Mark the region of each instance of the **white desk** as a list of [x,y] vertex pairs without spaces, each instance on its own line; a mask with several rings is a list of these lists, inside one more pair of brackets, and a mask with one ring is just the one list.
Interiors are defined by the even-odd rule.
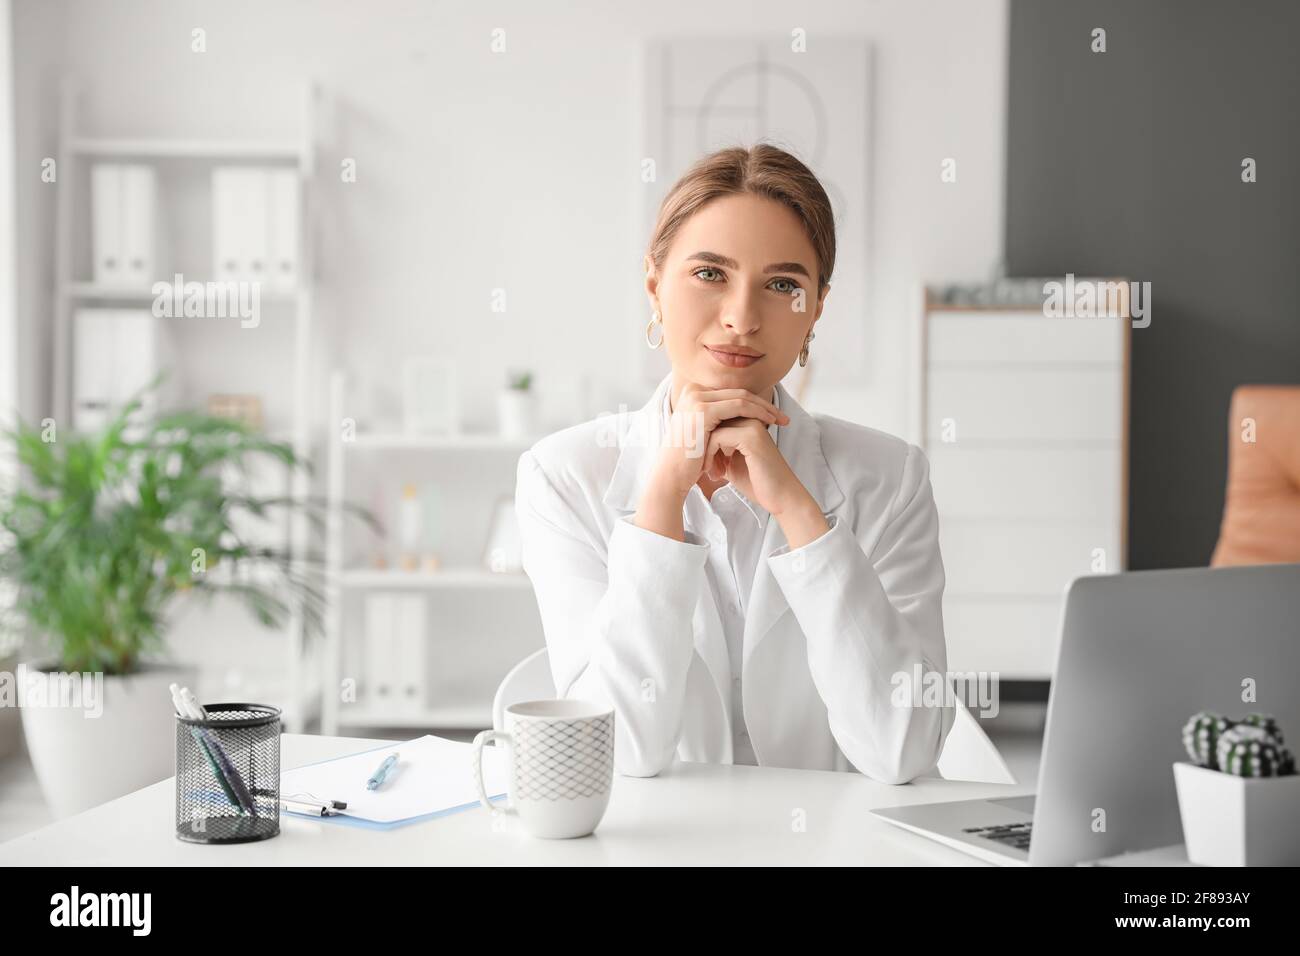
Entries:
[[[681,763],[653,779],[616,776],[607,814],[593,837],[549,842],[528,837],[511,815],[494,831],[491,814],[481,808],[381,832],[282,814],[281,835],[261,843],[206,847],[182,842],[174,836],[174,784],[172,778],[0,845],[0,865],[495,865],[887,864],[892,865],[981,865],[976,859],[892,826],[868,814],[870,808],[1032,792],[1030,787],[964,783],[927,778],[902,787],[878,784],[859,774]],[[386,741],[287,734],[282,737],[282,767],[287,768],[383,746]],[[796,809],[804,811],[805,833],[793,829]]]

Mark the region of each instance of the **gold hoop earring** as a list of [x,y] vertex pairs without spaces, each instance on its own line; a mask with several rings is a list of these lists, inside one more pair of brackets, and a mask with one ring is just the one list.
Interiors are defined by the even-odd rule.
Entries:
[[[645,330],[645,338],[647,346],[652,350],[656,350],[662,345],[664,336],[663,335],[662,323],[659,312],[655,311]],[[656,325],[660,325],[660,333],[657,341],[651,342],[651,333]]]
[[815,333],[810,331],[806,337],[802,348],[799,354],[799,363],[800,367],[806,367],[809,357],[809,349],[811,342],[815,337]]

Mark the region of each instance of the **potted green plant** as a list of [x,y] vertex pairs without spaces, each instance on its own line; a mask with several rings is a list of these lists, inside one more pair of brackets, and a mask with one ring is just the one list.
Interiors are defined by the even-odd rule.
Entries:
[[527,371],[518,372],[514,371],[508,373],[506,386],[499,394],[498,401],[499,427],[502,437],[510,439],[527,438],[536,431],[536,405],[532,385],[532,373]]
[[319,520],[323,507],[311,501],[253,496],[229,480],[260,456],[269,456],[290,470],[305,467],[288,445],[265,438],[239,422],[187,411],[144,420],[139,399],[128,404],[99,434],[57,434],[22,424],[7,434],[22,473],[16,487],[0,493],[0,581],[15,592],[13,610],[32,637],[49,645],[49,656],[20,664],[18,681],[24,735],[44,795],[57,817],[91,806],[171,775],[174,740],[166,690],[170,682],[194,683],[193,668],[178,668],[162,659],[169,610],[182,595],[232,594],[265,626],[279,626],[296,607],[309,627],[318,627],[324,605],[317,570],[302,558],[293,561],[286,549],[252,545],[237,530],[280,509]]
[[1300,775],[1296,774],[1295,759],[1283,743],[1282,731],[1272,716],[1254,713],[1238,720],[1207,711],[1194,714],[1183,728],[1183,744],[1192,762],[1174,763],[1175,783],[1188,860],[1195,864],[1221,866],[1300,865]]

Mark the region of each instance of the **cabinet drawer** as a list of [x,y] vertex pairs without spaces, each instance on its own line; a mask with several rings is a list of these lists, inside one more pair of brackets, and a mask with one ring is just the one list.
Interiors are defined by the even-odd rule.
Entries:
[[[1074,577],[1117,571],[1123,566],[1118,530],[1101,523],[1090,524],[1008,523],[1001,521],[977,521],[945,520],[940,516],[940,544],[946,575],[945,593],[954,596],[1003,596],[1059,598]],[[1093,571],[1094,551],[1100,548],[1101,571]]]
[[931,315],[928,329],[928,360],[932,367],[938,364],[1031,364],[1123,363],[1126,318],[1049,318],[1034,312],[946,312]]
[[930,445],[925,449],[931,464],[931,478],[940,517],[957,517],[1054,518],[1117,523],[1121,501],[1121,447],[1119,441],[1109,445],[1080,448],[1037,447],[964,449],[959,446]]
[[1121,366],[1106,368],[1017,368],[998,373],[976,368],[947,368],[933,370],[929,377],[926,414],[926,435],[930,441],[940,443],[945,434],[944,419],[953,420],[957,446],[964,442],[1026,440],[1053,442],[1086,441],[1120,441],[1123,436],[1123,374]]

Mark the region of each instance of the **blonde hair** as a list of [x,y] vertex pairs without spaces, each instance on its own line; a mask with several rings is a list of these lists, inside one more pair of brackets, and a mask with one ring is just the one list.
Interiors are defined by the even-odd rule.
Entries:
[[817,258],[819,295],[829,284],[835,262],[836,244],[833,212],[827,193],[813,172],[795,156],[771,144],[760,143],[751,147],[733,147],[720,150],[698,160],[672,187],[662,202],[647,252],[657,268],[662,268],[673,239],[684,222],[710,201],[725,195],[748,193],[772,199],[790,208],[801,220]]

